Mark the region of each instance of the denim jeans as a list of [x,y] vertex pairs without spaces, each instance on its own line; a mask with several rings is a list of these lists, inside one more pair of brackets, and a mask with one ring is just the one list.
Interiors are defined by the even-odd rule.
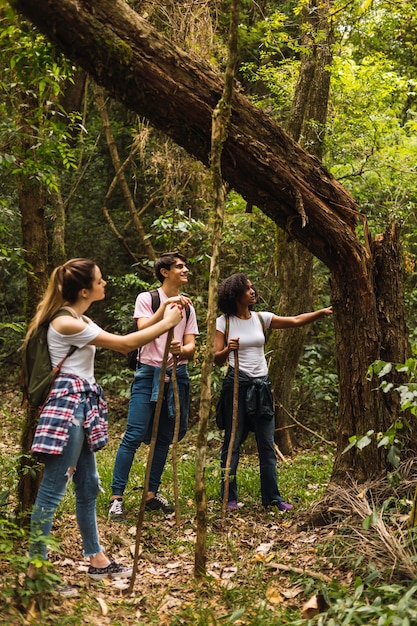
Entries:
[[99,541],[96,517],[96,501],[100,488],[95,455],[90,449],[87,442],[83,426],[85,418],[85,401],[82,401],[73,417],[73,421],[69,429],[69,439],[61,455],[43,455],[44,468],[42,480],[32,512],[31,521],[31,536],[29,550],[30,557],[39,556],[43,559],[47,559],[47,546],[46,539],[50,534],[56,510],[64,495],[71,477],[71,469],[75,469],[72,476],[76,498],[76,516],[82,539],[84,556],[89,557],[103,551]]
[[[142,442],[150,443],[153,424],[153,418],[158,393],[159,369],[141,363],[135,373],[131,388],[131,392],[126,429],[116,456],[111,487],[113,495],[123,495],[136,452]],[[161,478],[168,454],[169,447],[173,440],[175,421],[175,411],[172,398],[172,385],[166,382],[164,392],[164,399],[162,403],[157,435],[149,481],[149,491],[157,492],[161,482]],[[182,365],[177,368],[177,376],[180,406],[180,422],[179,441],[183,438],[187,430],[190,392],[190,385],[186,365]],[[169,369],[166,375],[172,374]]]
[[[245,402],[248,386],[240,384],[238,399],[238,420],[236,436],[232,452],[230,467],[228,500],[238,500],[238,493],[236,476],[240,454],[240,448],[250,432],[254,432],[257,444],[260,469],[261,497],[263,506],[267,506],[273,501],[282,501],[277,482],[277,457],[274,445],[274,436],[275,424],[274,419],[269,419],[257,416],[250,418],[246,415],[246,407]],[[221,452],[221,465],[223,477],[226,463],[232,425],[233,397],[233,385],[228,384],[225,390],[225,405],[230,407],[230,412],[225,413],[224,418],[225,434]],[[223,499],[224,489],[224,480],[221,482],[221,496]]]

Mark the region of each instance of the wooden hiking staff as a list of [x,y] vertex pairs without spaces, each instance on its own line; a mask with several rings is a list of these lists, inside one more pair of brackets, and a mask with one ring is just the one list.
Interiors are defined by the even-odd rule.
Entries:
[[132,575],[127,593],[131,593],[133,591],[137,570],[139,554],[141,535],[143,524],[151,468],[155,447],[162,404],[164,396],[165,378],[167,368],[167,364],[170,346],[173,338],[174,329],[172,328],[168,331],[163,359],[160,372],[159,381],[159,386],[158,395],[153,418],[153,425],[149,450],[147,461],[142,498],[137,522],[134,560],[133,564]]
[[175,409],[175,422],[173,439],[172,444],[172,460],[173,474],[174,496],[175,516],[176,524],[179,528],[181,521],[180,517],[179,500],[178,473],[177,456],[177,448],[180,425],[181,412],[179,398],[179,392],[177,376],[177,369],[178,359],[177,355],[174,355],[171,379],[173,390]]
[[223,480],[224,489],[223,493],[222,510],[222,520],[224,520],[226,515],[229,492],[229,481],[230,469],[232,454],[236,436],[238,417],[238,405],[239,383],[239,369],[238,350],[234,350],[234,370],[233,393],[233,400],[232,423],[231,433],[228,448]]

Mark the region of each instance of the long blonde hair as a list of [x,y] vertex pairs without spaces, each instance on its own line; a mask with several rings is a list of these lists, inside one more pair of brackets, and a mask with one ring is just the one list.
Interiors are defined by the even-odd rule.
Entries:
[[28,327],[24,342],[26,344],[28,340],[35,330],[41,325],[50,322],[59,309],[65,304],[75,304],[78,298],[81,289],[91,289],[94,280],[96,264],[92,260],[84,258],[74,258],[59,266],[54,269],[50,277],[47,288],[43,297],[39,303],[35,314]]

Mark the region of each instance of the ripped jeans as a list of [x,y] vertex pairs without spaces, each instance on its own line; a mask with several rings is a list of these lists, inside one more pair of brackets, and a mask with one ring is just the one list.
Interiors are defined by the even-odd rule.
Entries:
[[55,513],[66,491],[68,484],[72,477],[75,490],[76,500],[76,516],[82,539],[84,556],[89,557],[103,551],[99,541],[96,517],[96,501],[100,488],[95,455],[89,448],[82,424],[85,419],[85,402],[81,402],[73,418],[73,422],[69,429],[69,439],[61,455],[44,455],[42,459],[45,465],[42,480],[32,512],[29,552],[30,557],[38,556],[46,560],[47,556],[47,539],[50,534]]

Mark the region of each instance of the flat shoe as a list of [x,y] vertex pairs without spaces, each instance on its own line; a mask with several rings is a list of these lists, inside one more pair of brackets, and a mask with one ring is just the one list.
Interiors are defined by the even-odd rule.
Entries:
[[131,577],[133,571],[131,567],[122,566],[113,561],[107,566],[102,568],[90,566],[88,569],[88,575],[91,579],[96,580],[101,580],[107,577],[115,579],[126,578]]

